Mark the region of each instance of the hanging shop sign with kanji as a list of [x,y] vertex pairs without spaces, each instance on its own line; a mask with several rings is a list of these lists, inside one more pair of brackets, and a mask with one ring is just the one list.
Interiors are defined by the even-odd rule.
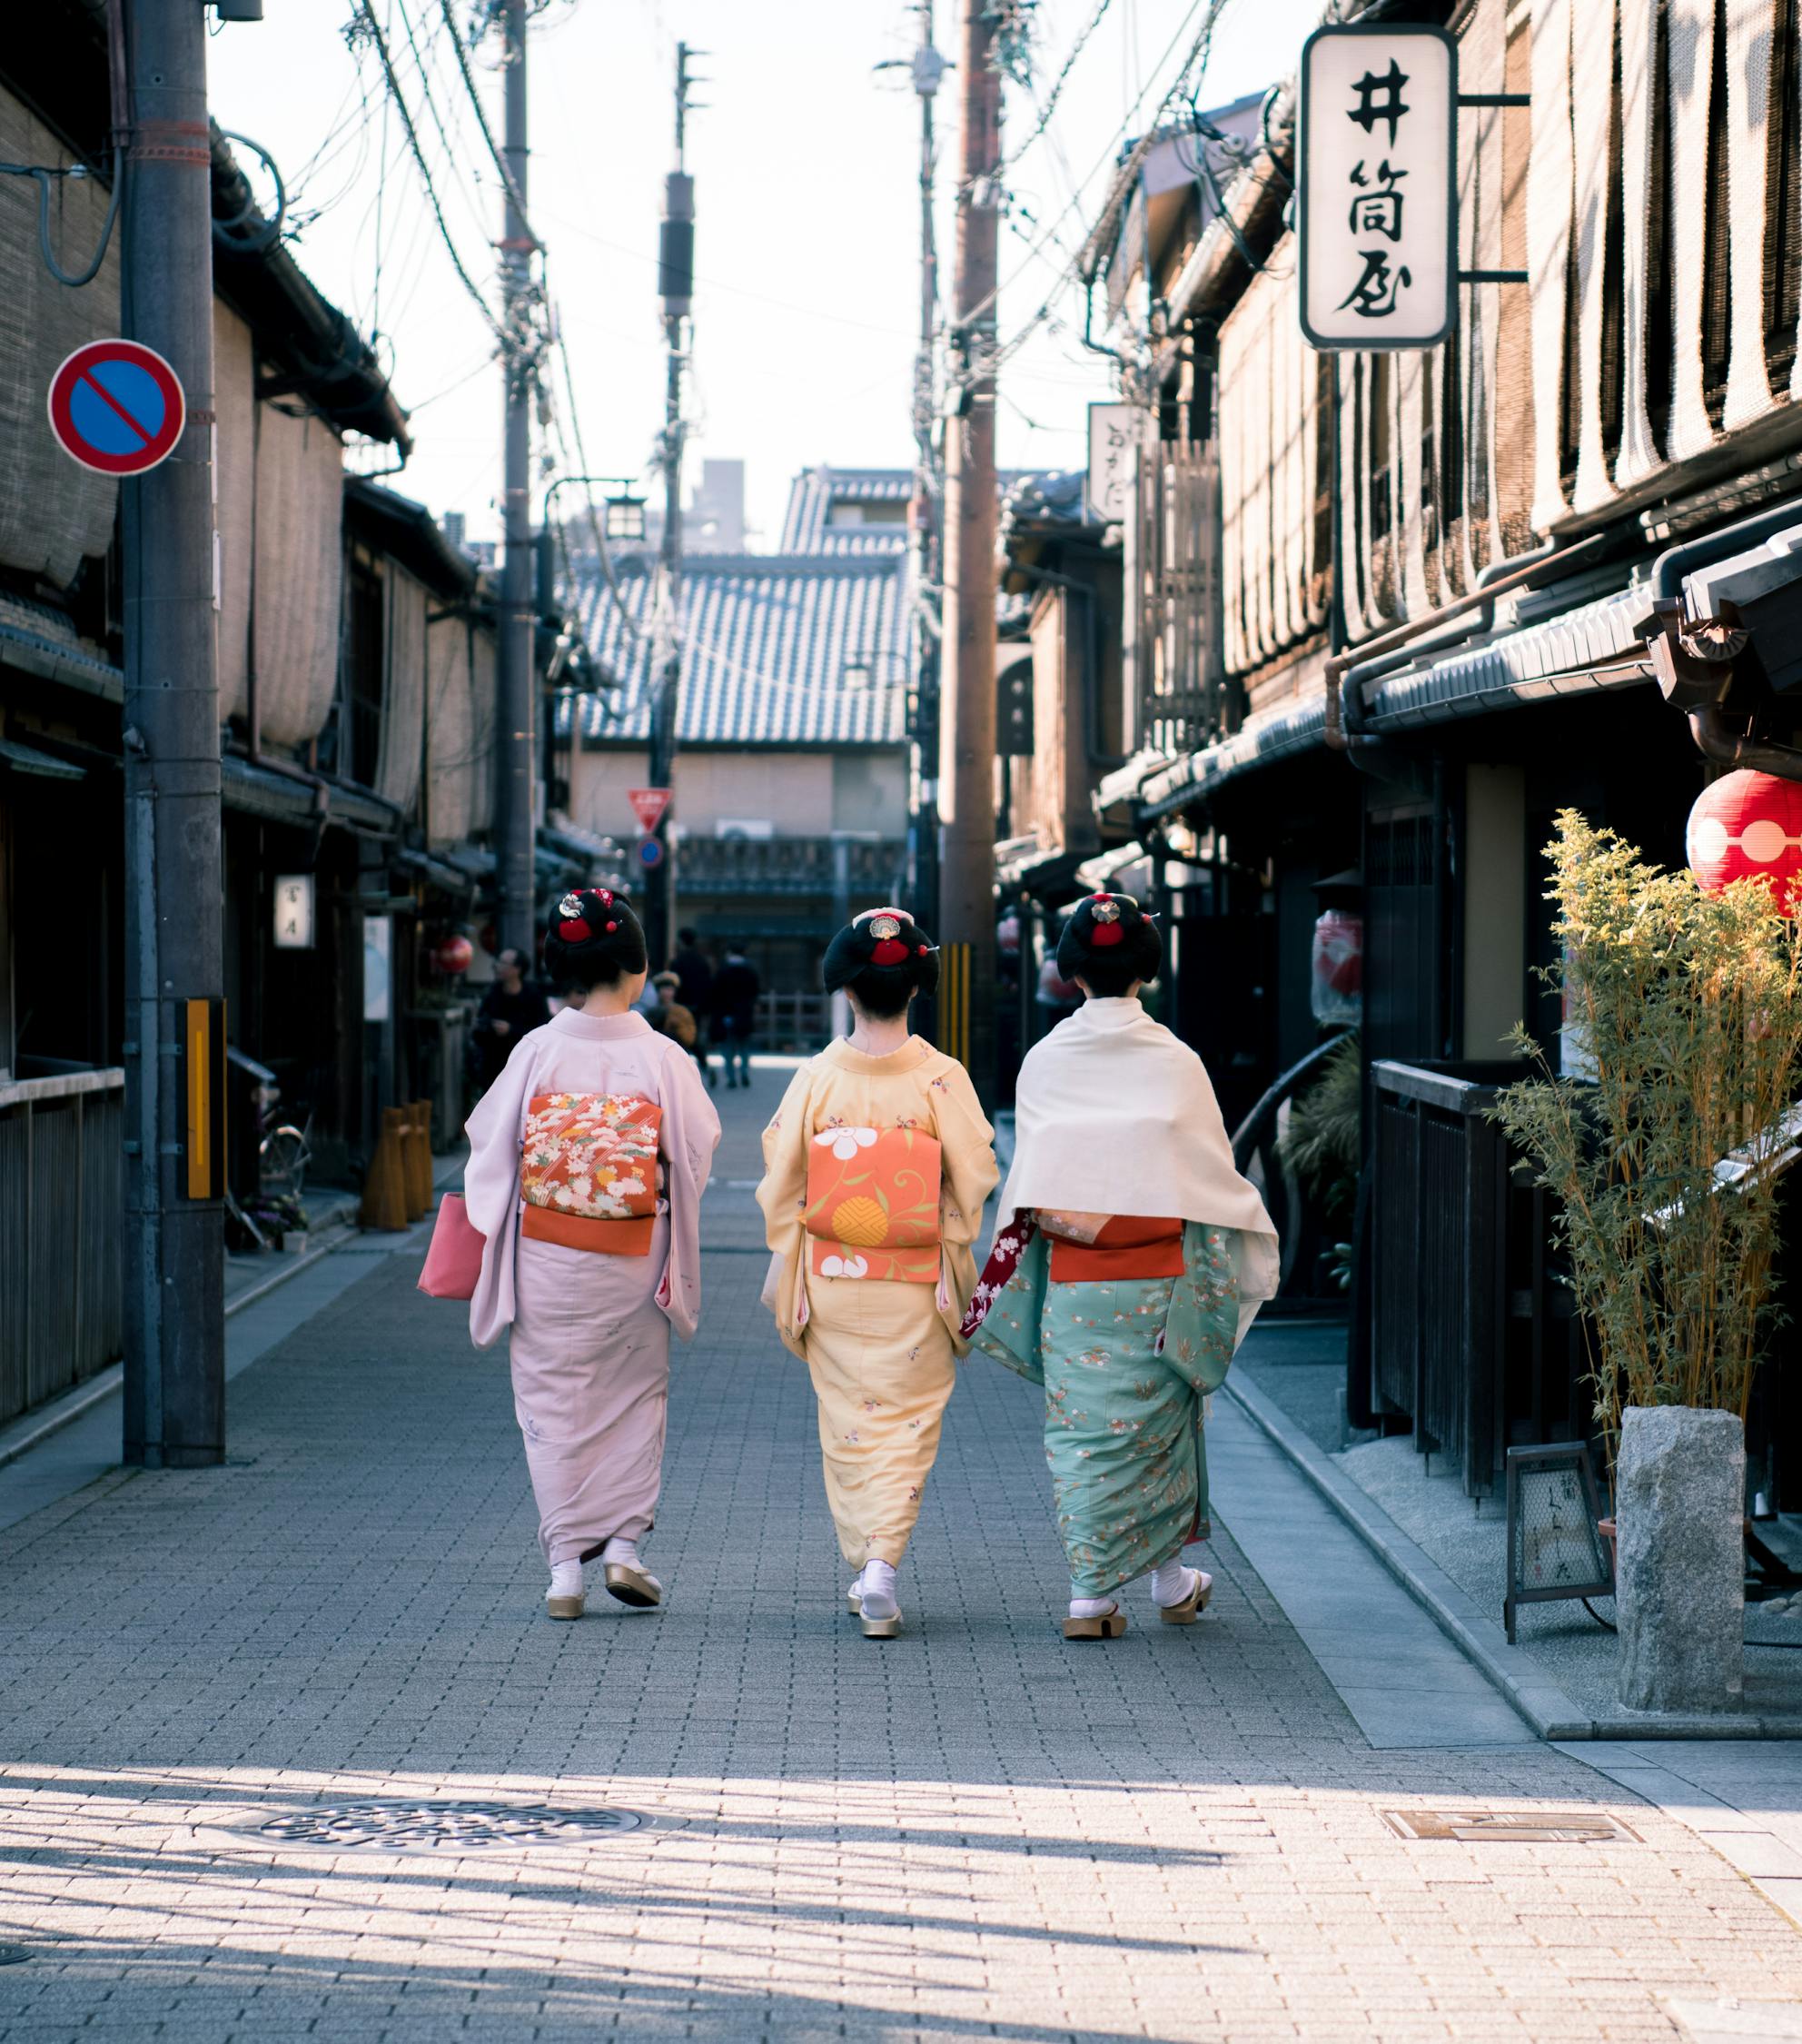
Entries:
[[1457,282],[1456,125],[1459,102],[1457,47],[1448,33],[1434,27],[1346,25],[1318,29],[1303,47],[1301,74],[1298,198],[1302,327],[1306,339],[1319,349],[1377,351],[1432,347],[1446,338],[1455,322]]

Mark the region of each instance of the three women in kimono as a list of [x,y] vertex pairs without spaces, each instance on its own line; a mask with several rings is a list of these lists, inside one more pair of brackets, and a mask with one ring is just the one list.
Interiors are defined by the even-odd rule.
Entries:
[[567,893],[555,909],[543,951],[548,983],[574,1004],[519,1039],[501,1072],[469,1119],[465,1198],[470,1221],[485,1240],[470,1310],[471,1338],[486,1348],[510,1325],[513,1393],[550,1574],[546,1609],[552,1619],[579,1618],[584,1607],[583,1563],[599,1556],[608,1593],[631,1607],[656,1607],[663,1593],[638,1552],[656,1516],[667,1419],[669,1330],[692,1338],[699,1312],[699,1203],[721,1127],[691,1057],[633,1008],[647,978],[644,933],[626,903],[606,888]]
[[900,908],[867,911],[836,937],[824,961],[826,987],[846,992],[856,1027],[799,1069],[763,1136],[766,1174],[758,1191],[772,1261],[765,1295],[785,1344],[807,1364],[817,1397],[827,1493],[845,1562],[856,1573],[847,1600],[867,1637],[892,1638],[903,1622],[896,1580],[920,1509],[964,1341],[958,1330],[976,1281],[973,1245],[997,1175],[989,1129],[965,1067],[908,1031],[909,1001],[936,987],[938,958],[929,939]]
[[1065,1638],[1114,1639],[1127,1626],[1116,1593],[1144,1574],[1163,1622],[1189,1624],[1209,1600],[1211,1577],[1182,1562],[1183,1546],[1208,1533],[1205,1411],[1260,1304],[1277,1289],[1277,1239],[1258,1192],[1237,1170],[1213,1092],[1197,1055],[1146,1014],[1136,996],[1163,962],[1159,932],[1129,897],[1101,893],[1077,905],[1056,947],[1057,971],[1084,990],[1084,1005],[1030,1049],[1016,1081],[1016,1148],[1001,1201],[995,1245],[964,1329],[981,1350],[1045,1386],[1046,1450],[1071,1584]]

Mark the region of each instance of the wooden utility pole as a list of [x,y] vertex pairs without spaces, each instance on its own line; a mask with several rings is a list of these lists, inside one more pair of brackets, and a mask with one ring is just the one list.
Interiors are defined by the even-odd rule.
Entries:
[[934,353],[938,303],[938,259],[935,219],[935,184],[937,156],[934,103],[946,65],[934,43],[934,0],[918,0],[920,41],[910,67],[921,110],[920,202],[921,304],[912,418],[916,450],[914,523],[916,625],[916,683],[909,734],[914,745],[911,827],[912,904],[923,924],[937,921],[939,889],[939,833],[937,788],[939,773],[942,611],[939,604],[942,575],[936,407],[935,403]]
[[168,460],[122,487],[125,671],[124,686],[126,1118],[124,1460],[144,1467],[185,1468],[221,1463],[224,1451],[223,1074],[224,1046],[220,729],[215,642],[211,156],[207,117],[205,15],[194,0],[134,0],[125,12],[126,104],[114,110],[117,178],[127,176],[122,278],[129,335],[159,352],[175,372],[185,392],[185,430]]
[[951,376],[960,398],[946,423],[945,559],[947,607],[941,743],[942,859],[938,933],[941,944],[967,947],[967,1046],[960,1045],[982,1099],[992,1104],[995,1080],[995,1000],[994,876],[997,510],[994,362],[998,254],[1001,78],[993,63],[991,11],[986,0],[962,0],[960,79],[961,140],[951,329]]

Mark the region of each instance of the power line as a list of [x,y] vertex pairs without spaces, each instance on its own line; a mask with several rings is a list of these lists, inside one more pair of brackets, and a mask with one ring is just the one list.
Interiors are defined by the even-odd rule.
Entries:
[[1036,124],[1015,150],[1004,156],[997,171],[1005,171],[1017,164],[1036,140],[1045,133],[1065,85],[1084,48],[1108,11],[1113,0],[1100,0],[1090,18],[1079,33],[1050,89],[1048,96],[1041,105]]
[[465,266],[450,233],[411,114],[401,93],[387,40],[376,17],[371,0],[358,0],[359,10],[371,33],[389,90],[402,124],[441,236],[457,276],[504,351],[510,351],[510,337]]
[[[1205,74],[1214,29],[1223,11],[1233,0],[1205,0],[1207,14],[1187,55],[1149,119],[1146,130],[1123,162],[1115,180],[1126,177],[1148,155],[1156,140],[1158,122],[1166,109],[1185,89],[1195,90]],[[1080,270],[1083,250],[1075,261],[1065,263],[1039,308],[1015,335],[995,349],[992,367],[1002,366],[1054,312],[1058,298]],[[1167,58],[1204,0],[1198,0],[1165,52]],[[1137,101],[1128,121],[1137,113]],[[1153,71],[1163,69],[1163,58]],[[986,307],[977,306],[977,314]],[[1149,84],[1140,96],[1142,102]]]
[[490,129],[470,64],[468,51],[454,19],[451,0],[440,0],[441,13],[450,37],[458,66],[486,147],[500,176],[507,193],[535,247],[541,253],[544,245],[530,225],[525,203]]

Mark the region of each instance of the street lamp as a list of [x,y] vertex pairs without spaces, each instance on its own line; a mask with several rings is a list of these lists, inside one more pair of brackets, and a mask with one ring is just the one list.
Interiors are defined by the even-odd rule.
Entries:
[[639,543],[646,538],[646,498],[631,494],[629,491],[604,500],[603,530],[607,540]]

